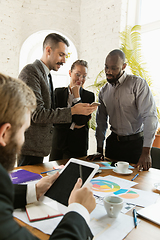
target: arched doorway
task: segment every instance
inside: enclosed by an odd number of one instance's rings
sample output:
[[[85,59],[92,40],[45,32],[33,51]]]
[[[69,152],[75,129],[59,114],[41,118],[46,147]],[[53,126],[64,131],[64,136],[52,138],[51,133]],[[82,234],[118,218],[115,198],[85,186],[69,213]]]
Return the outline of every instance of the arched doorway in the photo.
[[[50,33],[54,32],[59,34],[63,36],[68,40],[70,45],[67,52],[71,53],[65,64],[56,72],[57,71],[51,71],[53,82],[54,88],[67,86],[69,83],[69,76],[68,72],[73,62],[78,59],[77,52],[77,51],[72,41],[62,33],[52,30],[42,30],[31,35],[27,38],[23,44],[20,52],[19,65],[19,73],[26,64],[34,62],[36,59],[40,59],[42,55],[43,49],[42,50],[43,42],[44,38]]]

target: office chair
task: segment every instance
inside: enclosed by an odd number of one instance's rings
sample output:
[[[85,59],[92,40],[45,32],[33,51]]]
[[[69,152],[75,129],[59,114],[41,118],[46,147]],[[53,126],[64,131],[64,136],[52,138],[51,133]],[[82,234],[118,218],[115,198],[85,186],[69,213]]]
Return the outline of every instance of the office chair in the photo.
[[[152,166],[154,168],[160,169],[160,148],[152,147],[151,150]]]

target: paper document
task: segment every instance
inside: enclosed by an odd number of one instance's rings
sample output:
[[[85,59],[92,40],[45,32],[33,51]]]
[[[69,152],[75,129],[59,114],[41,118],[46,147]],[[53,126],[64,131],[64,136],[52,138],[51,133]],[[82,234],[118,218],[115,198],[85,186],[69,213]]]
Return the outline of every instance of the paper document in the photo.
[[[104,206],[97,204],[96,208],[95,208],[91,214],[91,220],[89,225],[94,236],[94,240],[120,240],[124,239],[127,234],[134,228],[134,224],[133,217],[131,217],[122,213],[119,214],[117,218],[109,218],[105,209]]]

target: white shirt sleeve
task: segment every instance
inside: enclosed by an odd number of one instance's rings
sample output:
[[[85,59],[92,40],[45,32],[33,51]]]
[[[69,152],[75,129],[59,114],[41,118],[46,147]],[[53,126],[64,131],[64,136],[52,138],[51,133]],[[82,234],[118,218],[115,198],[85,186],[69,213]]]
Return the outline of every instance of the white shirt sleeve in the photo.
[[[67,212],[71,212],[72,211],[76,212],[82,216],[85,220],[87,223],[88,224],[89,224],[90,218],[90,216],[88,210],[82,205],[78,203],[73,203],[69,205],[67,211]]]
[[[32,203],[37,201],[36,192],[36,184],[32,183],[28,183],[30,184],[27,184],[27,197],[26,195],[27,204]]]
[[[73,102],[74,104],[81,100],[81,98],[79,97],[77,98],[73,98]]]

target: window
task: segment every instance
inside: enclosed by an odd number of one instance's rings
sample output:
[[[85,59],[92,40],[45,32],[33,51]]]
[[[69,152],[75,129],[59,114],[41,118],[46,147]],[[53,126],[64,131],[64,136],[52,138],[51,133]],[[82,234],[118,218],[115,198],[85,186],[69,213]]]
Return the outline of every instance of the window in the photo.
[[[148,70],[153,80],[153,90],[155,94],[155,100],[158,108],[160,109],[160,66],[159,68],[160,62],[160,58],[159,60],[160,52],[160,16],[159,12],[160,6],[160,1],[158,0],[151,0],[153,1],[147,0],[140,0],[139,3],[140,12],[138,24],[141,25],[142,29],[141,35],[142,43],[142,49],[143,55],[147,64]]]

